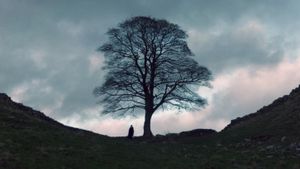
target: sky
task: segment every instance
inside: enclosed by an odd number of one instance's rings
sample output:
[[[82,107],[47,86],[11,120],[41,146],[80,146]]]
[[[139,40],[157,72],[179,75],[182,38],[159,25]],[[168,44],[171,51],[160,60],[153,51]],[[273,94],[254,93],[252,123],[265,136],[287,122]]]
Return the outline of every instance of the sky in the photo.
[[[129,117],[115,117],[101,114],[101,105],[97,104],[97,98],[92,95],[93,89],[104,82],[104,73],[101,69],[104,65],[103,53],[95,51],[107,40],[106,31],[127,19],[136,16],[149,16],[161,19],[165,19],[180,26],[189,36],[186,41],[194,54],[193,58],[213,72],[212,88],[198,88],[197,93],[207,99],[209,105],[196,112],[190,112],[174,110],[159,111],[154,114],[152,120],[152,131],[156,134],[163,134],[191,130],[197,128],[210,128],[220,131],[233,119],[256,111],[262,107],[271,103],[275,99],[289,93],[294,88],[300,85],[300,21],[300,0],[228,0],[224,1],[214,0],[129,0],[125,1],[109,0],[0,0],[0,92],[7,93],[13,100],[32,107],[43,112],[47,115],[64,124],[111,136],[122,136],[127,134],[129,126],[133,124],[136,135],[142,135],[144,116]]]

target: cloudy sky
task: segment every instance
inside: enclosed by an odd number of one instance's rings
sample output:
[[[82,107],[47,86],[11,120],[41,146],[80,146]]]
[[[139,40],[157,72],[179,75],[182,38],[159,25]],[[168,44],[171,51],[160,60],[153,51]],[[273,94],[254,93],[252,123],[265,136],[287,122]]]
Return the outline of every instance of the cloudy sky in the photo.
[[[125,135],[130,124],[134,125],[137,135],[142,134],[143,117],[132,117],[116,118],[101,115],[101,105],[96,104],[98,100],[92,94],[93,88],[102,84],[104,75],[101,69],[103,65],[103,54],[95,51],[107,39],[105,32],[110,28],[131,17],[141,15],[164,19],[177,24],[189,34],[188,43],[195,56],[193,57],[202,65],[206,66],[213,72],[214,78],[212,82],[213,88],[199,88],[199,94],[207,99],[209,104],[199,112],[179,112],[171,110],[154,114],[152,121],[152,129],[155,134],[162,134],[198,128],[211,128],[220,130],[229,123],[231,119],[254,112],[263,106],[269,104],[276,98],[288,93],[300,84],[300,21],[300,0],[229,0],[225,1],[211,0],[129,0],[125,1],[101,0],[0,0],[0,92],[4,92],[11,96],[13,100],[30,106],[67,125],[73,126],[112,136]]]

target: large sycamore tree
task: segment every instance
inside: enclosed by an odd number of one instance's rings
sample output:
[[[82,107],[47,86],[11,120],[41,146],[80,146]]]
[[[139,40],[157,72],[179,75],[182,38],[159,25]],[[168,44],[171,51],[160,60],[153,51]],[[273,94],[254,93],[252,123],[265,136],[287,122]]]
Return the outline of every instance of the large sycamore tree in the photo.
[[[197,94],[197,89],[201,86],[208,86],[211,79],[211,73],[207,68],[199,65],[192,57],[193,56],[186,42],[187,34],[176,25],[165,20],[157,19],[149,17],[140,16],[129,19],[121,23],[116,27],[108,30],[107,34],[109,38],[107,42],[102,45],[98,50],[104,53],[106,65],[104,69],[106,72],[105,82],[100,86],[95,88],[94,93],[96,96],[100,96],[100,102],[104,108],[103,113],[117,113],[117,115],[134,114],[145,111],[144,132],[143,136],[148,137],[153,136],[151,129],[151,117],[158,109],[176,107],[174,108],[193,109],[200,108],[206,103],[204,99]]]

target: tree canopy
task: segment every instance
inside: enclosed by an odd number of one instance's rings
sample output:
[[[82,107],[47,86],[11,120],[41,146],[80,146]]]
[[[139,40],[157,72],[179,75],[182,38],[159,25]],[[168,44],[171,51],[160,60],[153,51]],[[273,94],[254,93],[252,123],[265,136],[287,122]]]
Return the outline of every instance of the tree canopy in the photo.
[[[193,55],[186,42],[187,35],[185,31],[181,30],[179,26],[164,20],[141,16],[137,16],[129,19],[121,23],[115,28],[111,28],[107,33],[109,38],[107,42],[102,45],[98,50],[104,53],[106,65],[104,69],[106,72],[105,82],[100,86],[95,88],[94,93],[96,96],[100,96],[100,102],[104,107],[103,113],[118,113],[118,115],[130,114],[134,114],[141,110],[145,110],[144,136],[152,136],[150,124],[151,118],[154,112],[161,108],[171,108],[171,107],[187,109],[196,109],[202,107],[207,101],[197,94],[198,87],[203,86],[209,86],[209,82],[212,77],[211,72],[205,67],[201,66],[193,59]]]

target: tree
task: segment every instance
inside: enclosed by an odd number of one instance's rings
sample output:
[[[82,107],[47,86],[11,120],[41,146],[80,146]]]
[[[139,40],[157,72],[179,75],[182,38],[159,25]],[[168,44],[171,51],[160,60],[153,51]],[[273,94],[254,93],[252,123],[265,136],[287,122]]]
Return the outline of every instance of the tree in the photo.
[[[161,108],[168,108],[172,107],[188,109],[196,109],[205,105],[206,101],[194,91],[200,86],[208,86],[211,79],[211,72],[206,68],[201,66],[192,58],[192,54],[186,42],[187,34],[176,25],[167,21],[148,17],[138,16],[127,20],[120,24],[115,28],[111,28],[107,33],[109,40],[98,49],[104,53],[106,65],[103,69],[107,72],[104,84],[94,89],[94,95],[101,96],[100,103],[104,104],[104,109],[103,113],[117,113],[118,115],[135,114],[143,110],[145,111],[144,132],[143,136],[148,137],[152,137],[151,126],[151,118],[154,112]]]

